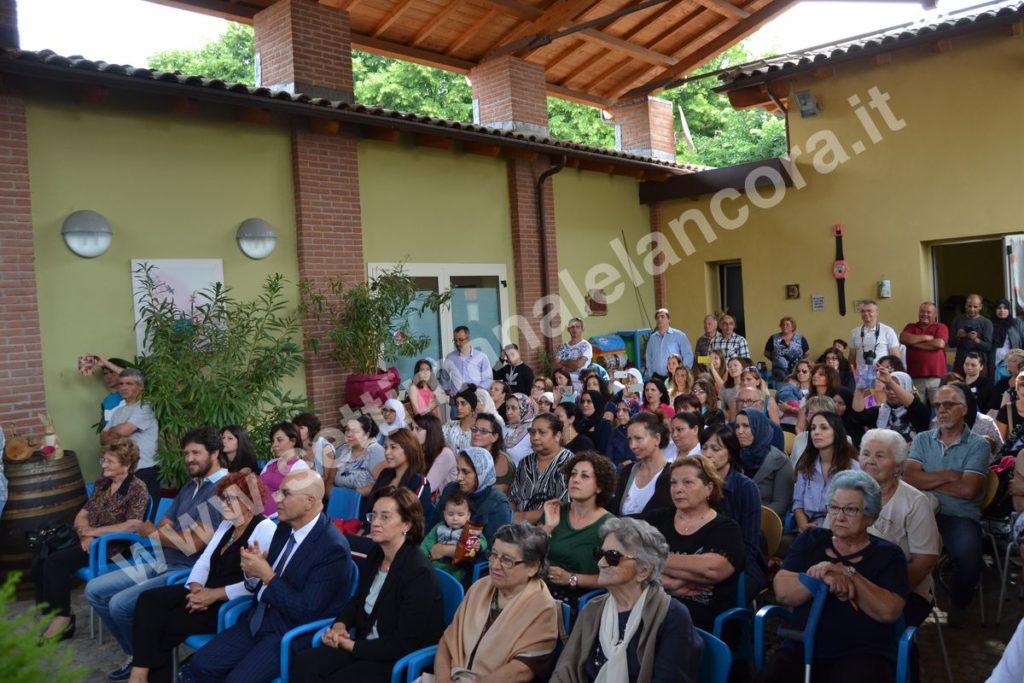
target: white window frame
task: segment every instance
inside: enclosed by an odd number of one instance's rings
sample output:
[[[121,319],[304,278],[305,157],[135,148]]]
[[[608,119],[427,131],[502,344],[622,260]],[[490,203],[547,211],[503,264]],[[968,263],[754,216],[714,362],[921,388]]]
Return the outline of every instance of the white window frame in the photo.
[[[382,272],[401,265],[405,273],[413,277],[426,277],[437,278],[439,291],[448,291],[451,287],[451,278],[456,277],[497,277],[499,284],[499,319],[502,324],[498,335],[502,346],[509,343],[506,326],[509,310],[507,268],[506,264],[448,263],[395,263],[377,262],[367,264],[368,277],[372,278]],[[453,335],[455,326],[452,319],[452,313],[449,307],[445,307],[439,313],[442,358],[454,350]]]

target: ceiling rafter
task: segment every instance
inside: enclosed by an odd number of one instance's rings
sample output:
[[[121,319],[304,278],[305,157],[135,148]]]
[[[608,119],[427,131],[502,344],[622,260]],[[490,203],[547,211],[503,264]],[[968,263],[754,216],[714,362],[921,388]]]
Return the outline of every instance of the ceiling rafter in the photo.
[[[493,17],[497,14],[497,9],[490,9],[460,35],[444,50],[444,54],[448,56],[452,55],[462,47],[485,25],[491,21]]]
[[[539,36],[564,27],[579,16],[597,4],[600,0],[555,0],[540,16],[533,20],[521,24],[503,38],[495,47],[500,48],[522,39],[533,36]]]
[[[463,4],[463,0],[450,0],[445,7],[427,22],[414,36],[411,42],[413,46],[417,47],[423,43],[426,39],[440,23]]]
[[[743,9],[732,4],[726,0],[694,0],[707,8],[727,18],[734,19],[746,19],[750,17],[750,13]]]
[[[372,37],[378,38],[389,28],[415,0],[403,0],[398,5],[394,7],[376,27],[371,32]]]

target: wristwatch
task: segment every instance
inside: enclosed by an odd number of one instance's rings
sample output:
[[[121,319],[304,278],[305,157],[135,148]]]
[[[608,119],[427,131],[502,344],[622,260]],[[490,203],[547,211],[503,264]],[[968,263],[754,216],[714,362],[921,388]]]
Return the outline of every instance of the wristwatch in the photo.
[[[843,244],[844,228],[842,224],[836,224],[832,226],[835,239],[835,260],[832,266],[832,271],[837,283],[837,289],[839,306],[838,308],[841,316],[846,316],[845,281],[848,271],[848,267],[843,255]]]
[[[577,575],[573,574],[570,576],[568,584],[570,588],[576,588],[578,585],[578,579]]]
[[[857,573],[856,568],[851,565],[844,565],[844,575],[849,578],[851,578]]]

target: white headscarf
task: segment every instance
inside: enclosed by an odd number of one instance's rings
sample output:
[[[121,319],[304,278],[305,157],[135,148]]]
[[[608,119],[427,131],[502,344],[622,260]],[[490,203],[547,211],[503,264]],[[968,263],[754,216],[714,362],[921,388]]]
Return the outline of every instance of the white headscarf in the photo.
[[[406,420],[406,413],[403,403],[395,399],[389,399],[384,403],[384,407],[395,411],[396,414],[394,422],[390,424],[382,421],[380,428],[381,435],[388,436],[399,429],[407,427]]]
[[[506,427],[502,417],[499,415],[498,410],[488,390],[480,388],[476,389],[477,403],[476,414],[487,413],[493,415],[497,420],[502,428]]]
[[[902,426],[907,420],[907,408],[901,404],[898,406],[891,406],[887,401],[883,401],[879,408],[878,418],[875,427],[885,429],[895,429],[902,432],[897,426]],[[906,391],[913,393],[913,383],[911,378],[907,373],[896,371],[891,373],[891,377]]]

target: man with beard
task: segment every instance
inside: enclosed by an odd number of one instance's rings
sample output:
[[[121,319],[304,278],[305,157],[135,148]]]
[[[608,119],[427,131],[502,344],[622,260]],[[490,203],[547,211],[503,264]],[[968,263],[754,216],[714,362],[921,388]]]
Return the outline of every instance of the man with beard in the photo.
[[[191,568],[223,518],[214,494],[217,482],[228,473],[220,464],[221,437],[219,431],[212,427],[200,427],[187,432],[180,443],[191,480],[180,491],[164,517],[156,526],[146,521],[138,532],[152,540],[154,547],[153,554],[146,553],[134,564],[93,579],[86,586],[85,597],[118,642],[127,657],[125,665],[109,674],[108,681],[126,681],[130,678],[134,611],[137,598],[144,591],[165,585],[166,577],[173,572]]]

